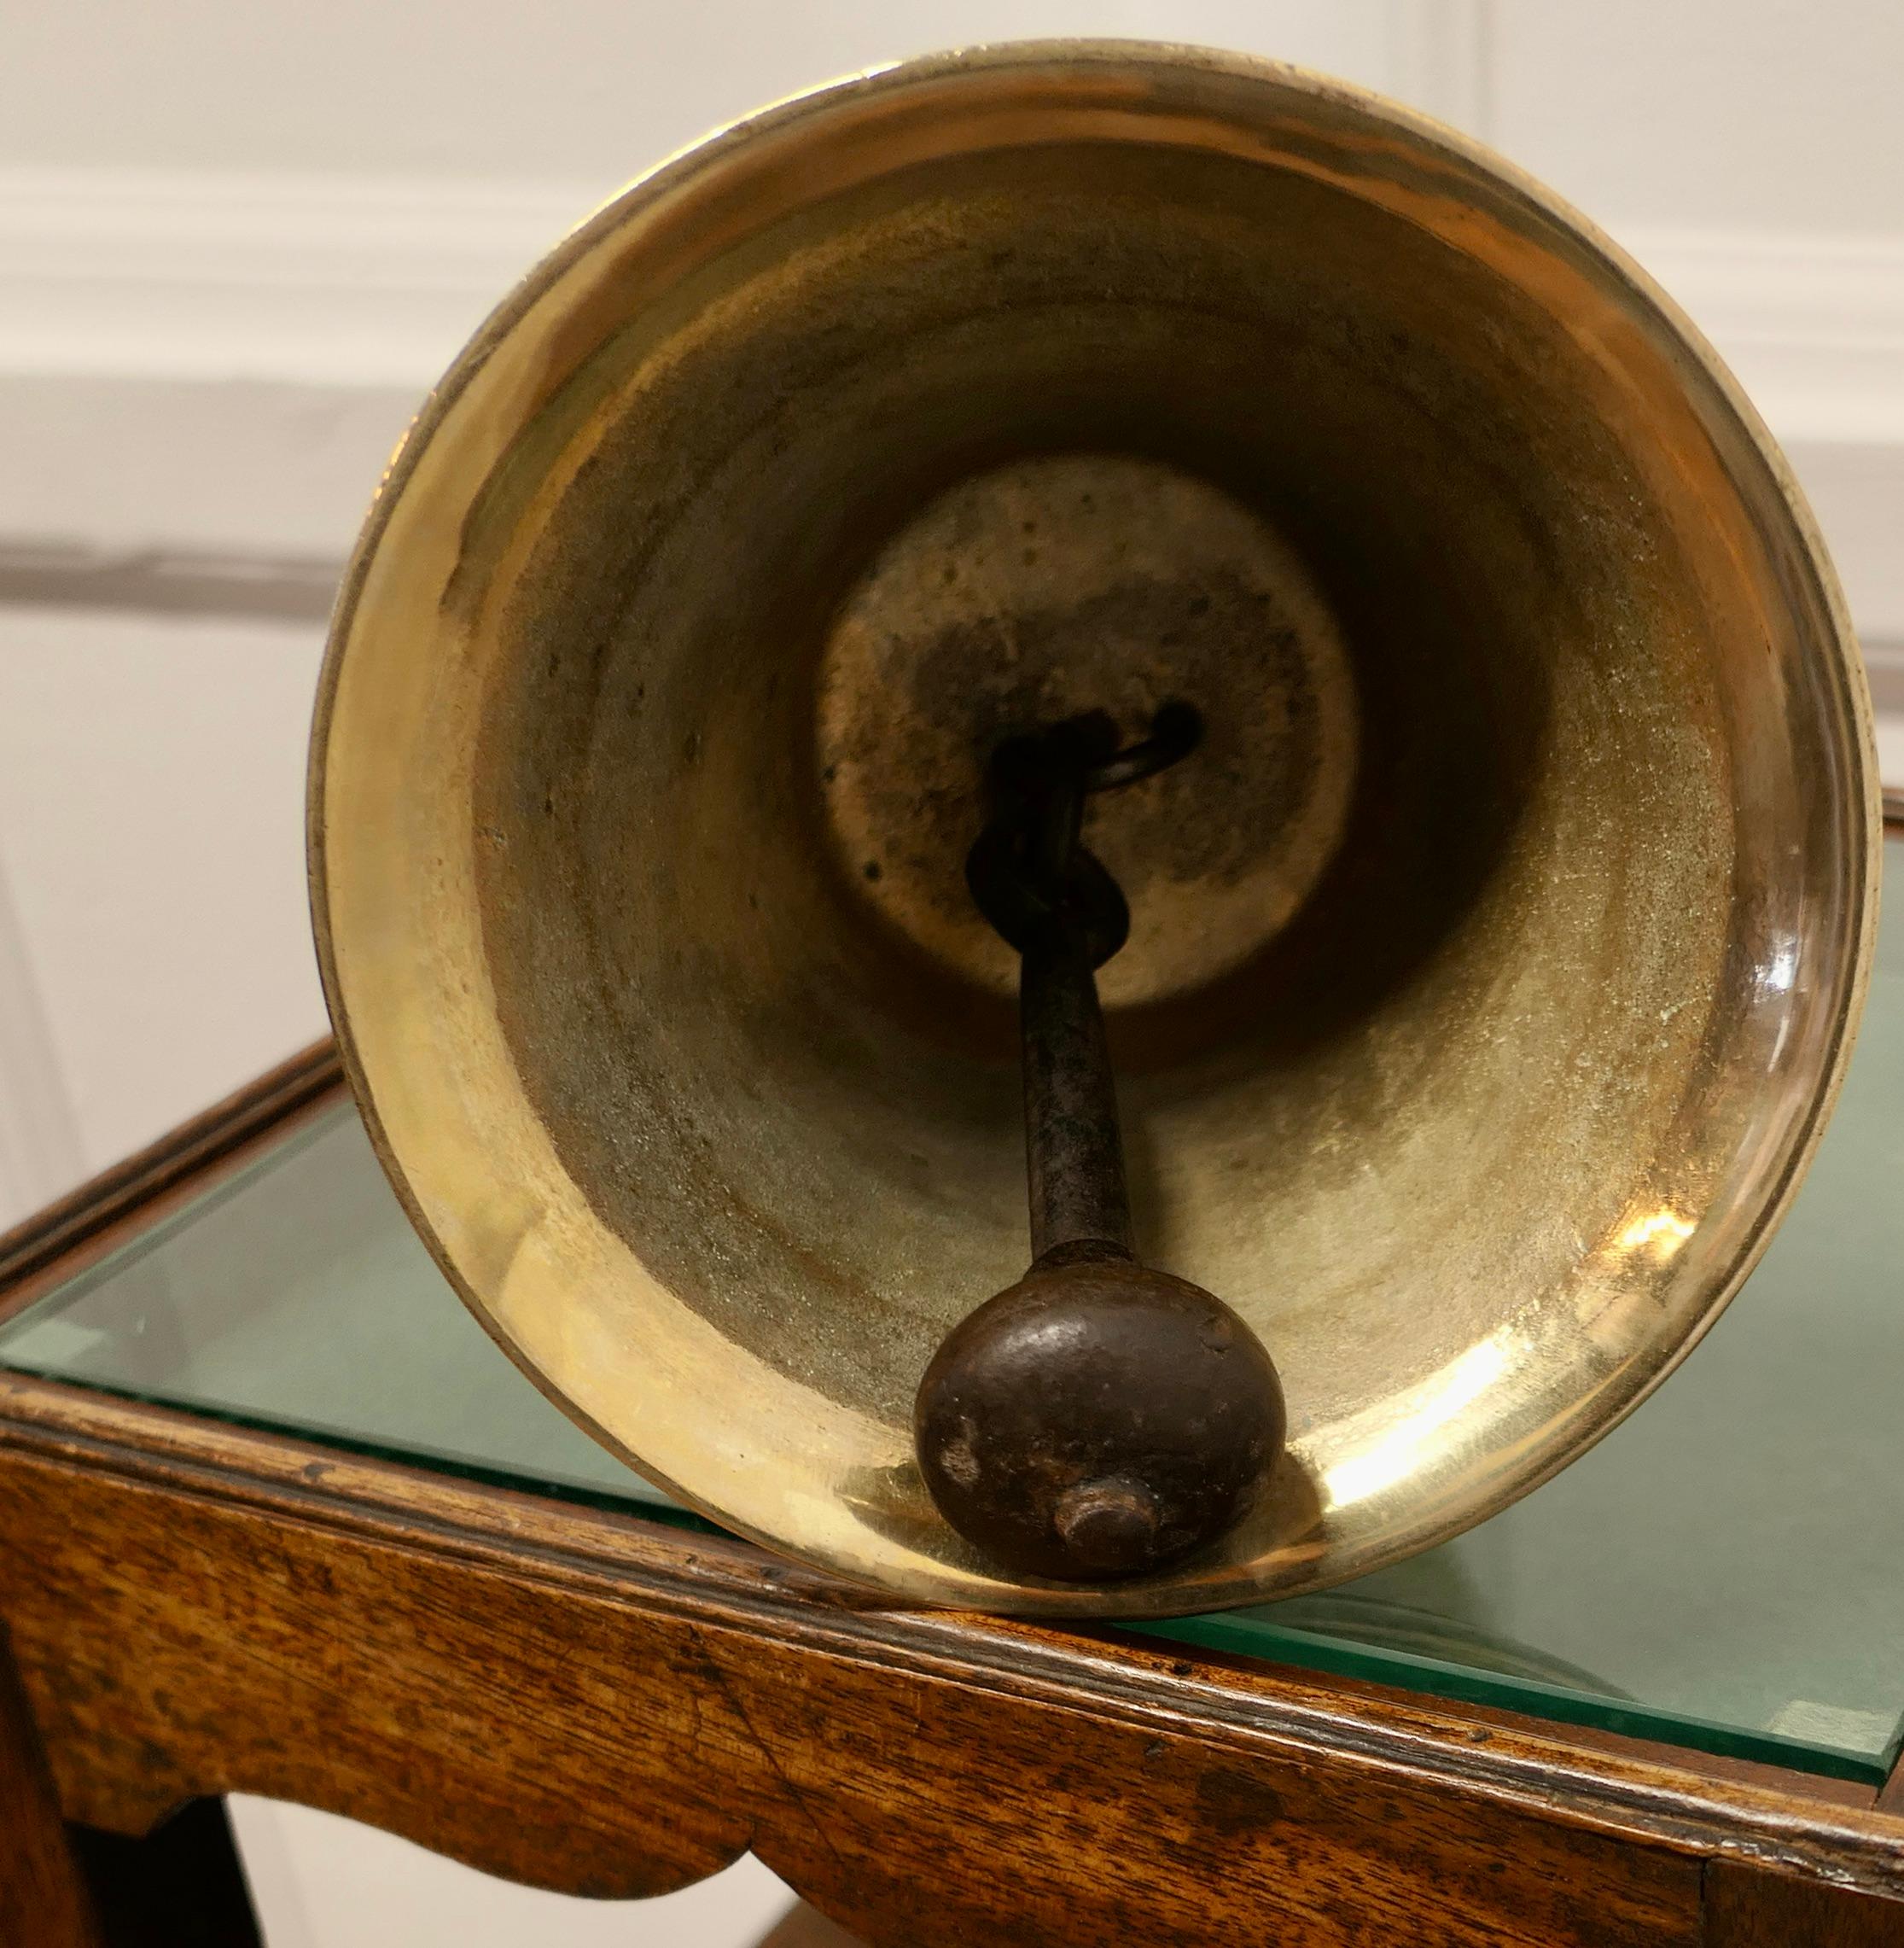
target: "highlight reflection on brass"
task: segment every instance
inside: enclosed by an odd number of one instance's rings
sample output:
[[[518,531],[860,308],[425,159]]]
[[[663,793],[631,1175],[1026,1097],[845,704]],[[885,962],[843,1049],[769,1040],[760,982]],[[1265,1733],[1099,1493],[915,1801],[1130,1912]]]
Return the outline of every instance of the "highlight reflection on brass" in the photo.
[[[1615,1239],[1616,1248],[1628,1251],[1649,1250],[1660,1257],[1669,1257],[1691,1237],[1697,1228],[1695,1221],[1670,1208],[1655,1210],[1634,1219],[1622,1228]]]
[[[1368,1442],[1329,1467],[1322,1477],[1328,1512],[1333,1513],[1391,1489],[1412,1478],[1470,1407],[1511,1374],[1517,1336],[1508,1329],[1466,1349],[1442,1371],[1421,1384],[1409,1400],[1384,1399],[1376,1417],[1378,1429]]]
[[[1750,1268],[1800,1175],[1841,1074],[1870,955],[1878,831],[1866,698],[1832,574],[1779,456],[1715,359],[1641,274],[1554,198],[1474,145],[1354,89],[1232,56],[1109,42],[1003,47],[920,61],[781,106],[672,162],[591,219],[506,300],[434,394],[380,492],[338,609],[314,736],[310,843],[319,957],[348,1064],[379,1148],[424,1237],[485,1326],[552,1397],[646,1473],[735,1529],[911,1596],[999,1609],[1161,1615],[1329,1584],[1441,1539],[1527,1490],[1607,1432],[1695,1342]],[[964,1309],[1024,1269],[1018,1092],[1010,994],[955,883],[991,743],[1076,697],[1137,733],[1165,694],[1197,703],[1210,729],[1200,760],[1103,802],[1089,833],[1140,917],[1109,998],[1142,1251],[1230,1301],[1271,1349],[1290,1405],[1292,1452],[1238,1530],[1203,1559],[1109,1593],[995,1575],[936,1519],[911,1464],[908,1404],[929,1356]]]

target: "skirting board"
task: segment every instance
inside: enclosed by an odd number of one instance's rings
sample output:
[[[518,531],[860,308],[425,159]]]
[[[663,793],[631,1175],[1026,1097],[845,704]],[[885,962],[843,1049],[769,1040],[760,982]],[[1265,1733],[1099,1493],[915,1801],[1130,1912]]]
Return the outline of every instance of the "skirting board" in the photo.
[[[614,186],[559,182],[480,183],[0,168],[0,541],[118,554],[152,550],[320,561],[342,557],[394,440],[422,393],[490,307],[537,256]],[[1904,236],[1632,230],[1620,238],[1715,341],[1785,446],[1837,561],[1860,632],[1875,639],[1904,635]]]

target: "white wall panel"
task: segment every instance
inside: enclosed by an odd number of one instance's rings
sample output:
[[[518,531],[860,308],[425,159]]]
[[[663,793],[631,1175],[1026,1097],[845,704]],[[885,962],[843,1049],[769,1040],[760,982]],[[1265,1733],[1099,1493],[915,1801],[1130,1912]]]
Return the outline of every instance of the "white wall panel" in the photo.
[[[511,1885],[428,1853],[402,1839],[307,1808],[242,1796],[232,1801],[232,1817],[268,1948],[733,1948],[758,1940],[791,1905],[795,1897],[784,1883],[748,1854],[705,1882],[646,1901],[603,1903],[553,1895]]]
[[[581,178],[608,189],[659,155],[765,102],[848,72],[947,45],[1053,35],[1093,34],[1229,43],[1381,81],[1395,9],[1380,0],[911,0],[883,7],[862,0],[565,0],[537,7],[467,0],[63,0],[10,10],[0,77],[0,160],[268,171],[410,172],[464,176]]]
[[[84,1154],[67,1086],[55,1047],[33,953],[15,905],[3,862],[0,860],[0,1230],[4,1230],[51,1201],[86,1175]]]
[[[1711,229],[1896,235],[1904,231],[1904,120],[1897,99],[1904,64],[1904,9],[1882,0],[1501,0],[1494,13],[1494,139],[1505,151],[1611,227],[1647,223]]]
[[[311,948],[302,874],[302,767],[320,643],[314,627],[0,608],[0,864],[78,1137],[78,1163],[95,1170],[130,1152],[324,1031],[325,1018]],[[18,1014],[0,1022],[0,1089],[33,1059],[21,1049],[38,1025]]]
[[[0,549],[10,542],[49,544],[110,554],[168,548],[240,555],[317,557],[341,563],[362,521],[382,469],[434,373],[397,388],[224,380],[190,382],[128,372],[83,375],[7,367],[0,325]],[[461,341],[449,333],[440,366]]]

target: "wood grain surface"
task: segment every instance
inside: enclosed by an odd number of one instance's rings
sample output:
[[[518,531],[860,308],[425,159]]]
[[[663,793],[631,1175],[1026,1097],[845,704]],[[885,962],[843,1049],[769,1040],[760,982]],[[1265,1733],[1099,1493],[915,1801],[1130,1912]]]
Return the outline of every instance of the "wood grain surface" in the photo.
[[[1904,1819],[1904,1750],[1901,1752],[1888,1780],[1878,1795],[1877,1805]]]
[[[0,1581],[67,1815],[134,1834],[185,1798],[242,1788],[329,1808],[516,1880],[610,1898],[661,1892],[707,1875],[749,1846],[836,1921],[875,1945],[1234,1941],[1240,1916],[1263,1938],[1309,1943],[1667,1944],[1701,1939],[1703,1862],[1721,1856],[1904,1896],[1904,1823],[1765,1767],[1716,1775],[1570,1743],[1566,1732],[1316,1678],[1011,1622],[903,1610],[731,1542],[487,1490],[10,1376],[0,1385]]]
[[[1824,1882],[1719,1860],[1709,1867],[1706,1883],[1707,1928],[1705,1948],[1898,1948],[1904,1944],[1904,1903],[1858,1893]]]
[[[0,1478],[0,1525],[58,1560],[64,1589],[85,1599],[45,1636],[32,1610],[20,1623],[67,1806],[93,1823],[137,1827],[173,1800],[211,1789],[256,1791],[362,1817],[509,1878],[608,1898],[661,1892],[715,1871],[748,1846],[833,1917],[871,1939],[1165,1943],[1220,1939],[1237,1906],[1317,1944],[1396,1937],[1427,1913],[1447,1943],[1696,1940],[1697,1863],[1449,1793],[1429,1798],[1371,1767],[1308,1767],[1292,1757],[1026,1697],[1001,1711],[996,1692],[942,1670],[891,1671],[834,1643],[779,1639],[718,1613],[673,1613],[576,1578],[461,1565],[436,1550],[317,1531],[307,1525],[28,1463]],[[59,1513],[36,1531],[28,1503]],[[311,1605],[329,1625],[314,1644]]]
[[[67,1828],[3,1631],[0,1631],[0,1944],[14,1948],[106,1948],[79,1861]]]

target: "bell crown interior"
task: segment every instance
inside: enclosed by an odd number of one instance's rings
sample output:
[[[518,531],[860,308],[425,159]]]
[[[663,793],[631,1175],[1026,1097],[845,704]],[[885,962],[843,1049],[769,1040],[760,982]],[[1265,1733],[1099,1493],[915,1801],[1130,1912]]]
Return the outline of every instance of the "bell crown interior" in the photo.
[[[1005,1609],[1160,1613],[1255,1601],[1355,1575],[1476,1521],[1579,1454],[1670,1371],[1742,1280],[1794,1185],[1840,1074],[1870,952],[1878,822],[1862,679],[1827,563],[1764,430],[1690,327],[1581,221],[1498,160],[1372,97],[1284,68],[1182,50],[1054,43],[918,62],[788,104],[675,161],[597,214],[529,277],[452,370],[397,460],[358,551],[335,626],[313,748],[313,891],[328,994],[379,1147],[419,1227],[479,1317],[539,1384],[645,1473],[738,1530],[910,1595]],[[1244,1525],[1204,1557],[1107,1594],[993,1571],[935,1515],[910,1455],[909,1403],[935,1347],[1027,1258],[1010,959],[963,886],[987,756],[1003,737],[1094,708],[1134,736],[1168,698],[1196,705],[1208,733],[1193,758],[1097,805],[1088,837],[1127,890],[1133,933],[1104,977],[1140,1246],[1244,1317],[1284,1376],[1290,1452]]]

